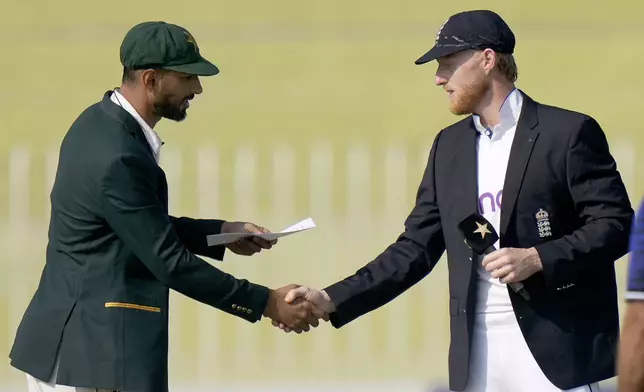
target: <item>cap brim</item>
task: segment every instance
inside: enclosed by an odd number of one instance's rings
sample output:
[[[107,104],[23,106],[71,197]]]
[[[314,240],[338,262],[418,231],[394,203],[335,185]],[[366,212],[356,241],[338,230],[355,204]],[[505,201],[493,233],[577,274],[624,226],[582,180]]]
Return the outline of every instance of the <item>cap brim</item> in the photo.
[[[209,61],[202,57],[196,62],[174,66],[169,66],[163,67],[166,69],[191,75],[204,76],[211,76],[215,75],[219,73],[219,68]]]
[[[434,46],[426,53],[414,62],[417,66],[437,59],[446,56],[468,49],[466,47],[460,46]]]

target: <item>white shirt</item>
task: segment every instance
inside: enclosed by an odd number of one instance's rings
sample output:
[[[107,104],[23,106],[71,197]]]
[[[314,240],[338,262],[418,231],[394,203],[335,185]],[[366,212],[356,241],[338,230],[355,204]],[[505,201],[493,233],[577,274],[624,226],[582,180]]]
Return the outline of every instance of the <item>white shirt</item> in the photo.
[[[118,90],[115,90],[110,98],[112,102],[120,106],[134,117],[144,131],[144,134],[154,154],[157,164],[159,161],[160,149],[163,143],[156,132],[149,126],[136,110],[123,96]]]
[[[480,117],[476,115],[473,116],[474,125],[479,133],[477,145],[479,213],[489,221],[500,235],[500,223],[503,187],[511,148],[523,102],[523,97],[518,90],[514,89],[508,96],[500,108],[500,123],[491,129],[486,128],[481,124]],[[477,299],[476,308],[476,313],[488,313],[509,312],[513,311],[506,285],[495,279],[481,266],[482,256],[478,261]],[[499,241],[494,246],[499,249]]]

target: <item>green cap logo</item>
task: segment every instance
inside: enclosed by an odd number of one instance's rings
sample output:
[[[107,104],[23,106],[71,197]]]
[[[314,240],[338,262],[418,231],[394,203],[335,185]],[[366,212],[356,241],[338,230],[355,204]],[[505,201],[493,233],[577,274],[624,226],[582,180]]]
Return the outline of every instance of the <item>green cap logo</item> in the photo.
[[[184,30],[183,32],[186,36],[186,41],[191,44],[192,44],[196,52],[197,51],[198,53],[199,49],[198,46],[194,38],[189,32]]]

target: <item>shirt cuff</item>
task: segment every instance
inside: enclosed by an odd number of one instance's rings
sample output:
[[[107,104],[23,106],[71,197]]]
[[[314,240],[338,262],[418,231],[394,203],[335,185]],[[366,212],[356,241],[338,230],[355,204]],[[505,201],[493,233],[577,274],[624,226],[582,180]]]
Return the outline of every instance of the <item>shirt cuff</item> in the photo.
[[[644,291],[626,291],[625,295],[625,299],[628,301],[633,300],[640,301],[644,301]]]

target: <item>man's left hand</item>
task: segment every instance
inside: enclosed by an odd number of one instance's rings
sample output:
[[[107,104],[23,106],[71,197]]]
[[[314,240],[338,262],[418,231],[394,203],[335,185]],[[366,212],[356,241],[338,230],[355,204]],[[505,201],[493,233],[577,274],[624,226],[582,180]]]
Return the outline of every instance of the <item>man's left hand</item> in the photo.
[[[267,241],[261,238],[255,236],[251,236],[226,245],[227,248],[234,253],[241,255],[248,256],[258,253],[263,249],[271,249],[277,242],[277,240]],[[265,228],[249,222],[224,222],[222,226],[221,233],[242,233],[261,234],[270,233],[270,231]]]
[[[500,282],[505,284],[523,281],[535,273],[543,269],[539,255],[535,248],[502,248],[485,256],[482,262],[483,267],[489,272],[493,278],[499,278]]]

